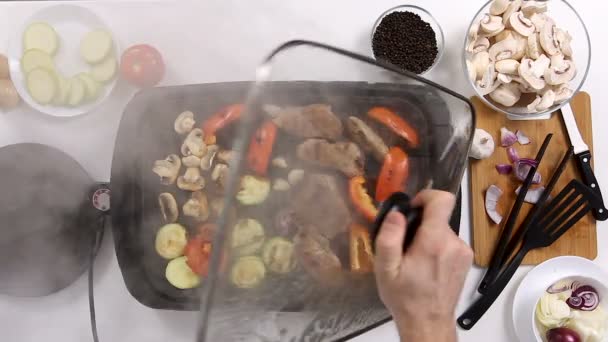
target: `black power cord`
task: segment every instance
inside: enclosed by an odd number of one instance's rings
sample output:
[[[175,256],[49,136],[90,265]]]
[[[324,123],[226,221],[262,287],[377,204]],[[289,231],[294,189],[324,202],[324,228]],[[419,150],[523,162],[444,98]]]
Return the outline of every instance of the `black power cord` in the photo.
[[[93,240],[90,256],[89,262],[88,279],[88,292],[89,306],[91,327],[93,339],[94,342],[99,342],[97,331],[97,327],[95,310],[94,293],[94,286],[93,282],[94,278],[94,264],[96,256],[101,246],[103,239],[105,228],[106,215],[104,213],[100,219],[100,225],[94,235]]]

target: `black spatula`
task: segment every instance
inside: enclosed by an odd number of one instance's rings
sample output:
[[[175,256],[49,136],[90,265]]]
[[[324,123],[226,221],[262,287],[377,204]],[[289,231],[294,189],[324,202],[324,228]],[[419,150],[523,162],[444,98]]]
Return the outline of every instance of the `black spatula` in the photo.
[[[603,204],[602,200],[593,190],[577,180],[572,180],[551,202],[544,206],[535,220],[531,222],[519,251],[507,265],[493,284],[487,289],[486,294],[481,297],[466,310],[457,320],[458,324],[465,330],[471,329],[486,312],[500,295],[530,250],[550,246],[587,214],[594,209],[600,208]]]

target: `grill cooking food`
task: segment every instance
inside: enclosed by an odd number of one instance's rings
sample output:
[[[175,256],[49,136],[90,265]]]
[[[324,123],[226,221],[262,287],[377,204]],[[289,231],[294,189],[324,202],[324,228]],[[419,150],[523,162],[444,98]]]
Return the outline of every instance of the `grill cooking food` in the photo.
[[[156,251],[167,263],[165,274],[168,282],[180,290],[199,286],[198,278],[207,276],[216,228],[214,223],[223,210],[227,210],[227,250],[219,268],[237,290],[258,288],[269,277],[284,277],[307,274],[321,286],[333,287],[343,284],[347,273],[363,274],[372,272],[373,257],[367,225],[375,218],[378,204],[394,191],[405,191],[409,174],[408,149],[416,148],[420,142],[416,129],[391,108],[383,107],[368,108],[369,113],[357,117],[333,112],[331,105],[318,104],[296,107],[267,105],[263,107],[263,115],[244,154],[245,167],[237,191],[231,194],[226,193],[228,175],[235,153],[221,134],[237,125],[244,112],[244,105],[233,103],[198,123],[194,112],[186,111],[177,115],[172,128],[182,141],[173,147],[173,153],[160,158],[151,165],[163,187],[158,196],[159,217],[165,222],[158,222],[155,244]],[[234,208],[224,208],[224,196],[235,196]],[[180,204],[176,198],[185,198]]]

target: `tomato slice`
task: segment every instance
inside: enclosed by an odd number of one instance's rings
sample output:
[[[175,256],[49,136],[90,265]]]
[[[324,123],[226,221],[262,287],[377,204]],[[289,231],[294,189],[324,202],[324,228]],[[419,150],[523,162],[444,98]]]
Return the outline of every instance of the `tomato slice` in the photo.
[[[358,212],[364,217],[371,222],[373,222],[377,215],[378,211],[373,202],[372,198],[367,192],[364,186],[365,182],[364,177],[360,176],[356,176],[351,179],[349,183],[349,192],[351,201],[355,207]]]
[[[271,121],[267,121],[257,130],[251,140],[249,147],[248,157],[247,157],[249,168],[258,174],[262,176],[266,174],[268,167],[274,144],[277,134],[277,126]]]
[[[384,107],[374,107],[368,111],[368,115],[372,118],[381,123],[389,128],[395,133],[409,142],[410,146],[414,147],[418,147],[420,143],[417,131],[413,127],[413,126],[391,109]]]
[[[209,269],[209,265],[211,257],[212,247],[211,242],[207,241],[202,236],[198,236],[188,242],[185,249],[185,255],[187,258],[187,263],[190,268],[197,274],[203,276],[207,276]]]
[[[122,54],[120,68],[122,76],[133,85],[140,87],[152,87],[158,84],[164,76],[165,72],[165,65],[162,57],[159,51],[155,48],[146,44],[140,44],[129,48]]]
[[[398,147],[392,147],[386,157],[380,173],[376,188],[376,195],[375,199],[379,202],[382,202],[396,192],[404,191],[409,174],[409,159],[407,154],[403,150]]]

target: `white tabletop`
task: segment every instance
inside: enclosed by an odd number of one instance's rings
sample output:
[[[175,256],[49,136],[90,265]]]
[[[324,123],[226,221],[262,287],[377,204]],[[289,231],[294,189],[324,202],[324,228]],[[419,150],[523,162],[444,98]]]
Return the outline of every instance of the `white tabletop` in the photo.
[[[264,55],[281,42],[295,38],[304,38],[322,41],[365,54],[370,55],[370,31],[377,16],[385,10],[402,2],[395,0],[331,0],[286,1],[282,0],[161,1],[150,4],[143,1],[117,2],[116,1],[79,2],[95,10],[113,30],[123,47],[138,43],[151,43],[162,51],[169,67],[163,85],[245,80],[251,79],[254,68]],[[59,119],[46,116],[25,107],[6,113],[0,113],[0,146],[20,142],[39,142],[60,148],[79,161],[96,180],[109,181],[114,143],[122,110],[135,91],[121,82],[108,103],[91,114],[71,119]],[[153,310],[141,305],[127,292],[116,260],[111,237],[108,233],[97,261],[96,278],[97,320],[101,341],[190,342],[196,329],[196,316],[191,313]],[[0,296],[0,340],[10,342],[47,341],[79,342],[91,340],[85,277],[81,277],[75,284],[52,296],[34,299],[23,299]],[[588,25],[594,45],[592,70],[584,89],[592,95],[594,128],[596,173],[600,184],[608,184],[608,136],[601,129],[608,126],[608,118],[603,111],[608,105],[601,80],[608,79],[608,72],[603,68],[606,30],[603,13],[608,13],[608,5],[599,1],[571,0]],[[460,52],[465,31],[473,14],[482,5],[481,1],[465,1],[455,2],[420,0],[406,2],[420,5],[429,10],[442,25],[446,36],[446,52],[437,68],[427,76],[431,79],[466,95],[473,95],[461,70]],[[516,341],[511,318],[511,303],[516,287],[530,268],[522,267],[497,302],[473,330],[459,333],[461,341]],[[10,37],[16,33],[26,18],[37,8],[51,4],[46,1],[42,3],[8,2],[0,3],[0,52],[5,51]],[[399,341],[393,324],[389,323],[354,340],[357,341]],[[608,269],[608,223],[598,223],[599,258],[594,262]],[[469,275],[458,310],[462,311],[471,301],[483,270],[475,268]],[[461,237],[470,242],[469,205],[464,201]],[[468,182],[463,182],[464,195],[468,198]]]

